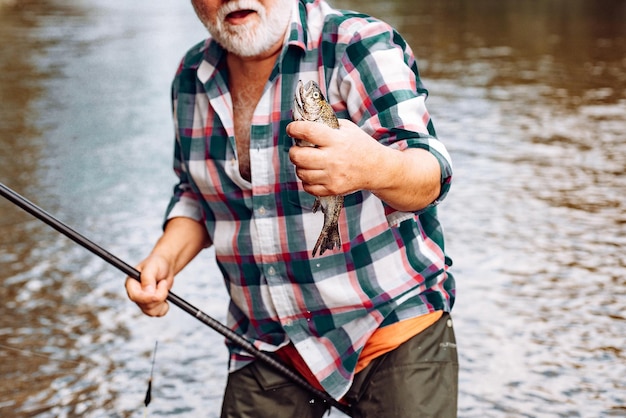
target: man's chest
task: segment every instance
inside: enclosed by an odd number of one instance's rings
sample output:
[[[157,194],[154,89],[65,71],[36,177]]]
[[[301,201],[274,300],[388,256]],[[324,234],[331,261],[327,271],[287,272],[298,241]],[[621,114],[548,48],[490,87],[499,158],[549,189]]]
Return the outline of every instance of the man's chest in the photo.
[[[251,134],[251,128],[256,110],[264,94],[264,89],[267,81],[261,79],[236,77],[232,77],[230,89],[232,103],[234,132],[238,163],[241,176],[251,182],[250,146]],[[266,110],[260,109],[260,113],[271,113]]]

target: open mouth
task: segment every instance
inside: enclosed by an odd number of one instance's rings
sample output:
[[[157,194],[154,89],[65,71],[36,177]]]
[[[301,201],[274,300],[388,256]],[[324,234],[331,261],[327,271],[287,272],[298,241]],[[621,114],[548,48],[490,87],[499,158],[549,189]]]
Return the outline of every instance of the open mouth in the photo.
[[[294,98],[293,115],[294,120],[301,120],[305,119],[304,116],[304,100],[303,98],[305,94],[305,87],[301,80],[299,80],[296,89],[296,93]]]
[[[244,9],[240,10],[237,10],[227,14],[226,19],[227,20],[234,23],[244,20],[249,16],[255,13],[256,13],[256,11],[251,9]]]

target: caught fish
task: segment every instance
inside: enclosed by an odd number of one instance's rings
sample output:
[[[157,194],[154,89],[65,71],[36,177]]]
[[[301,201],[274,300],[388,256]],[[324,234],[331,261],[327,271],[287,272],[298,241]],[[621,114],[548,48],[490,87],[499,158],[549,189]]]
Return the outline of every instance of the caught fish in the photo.
[[[324,124],[335,129],[339,129],[339,123],[334,111],[323,95],[317,83],[310,81],[305,85],[302,81],[299,81],[296,89],[293,107],[293,119],[296,121],[312,121]],[[324,222],[322,230],[318,239],[313,249],[312,256],[314,257],[319,249],[320,256],[327,250],[332,250],[341,246],[341,240],[338,228],[338,221],[340,213],[343,207],[344,200],[343,196],[316,197],[313,209],[314,214],[320,207],[324,215]],[[301,146],[315,146],[307,141],[296,140],[296,145]]]

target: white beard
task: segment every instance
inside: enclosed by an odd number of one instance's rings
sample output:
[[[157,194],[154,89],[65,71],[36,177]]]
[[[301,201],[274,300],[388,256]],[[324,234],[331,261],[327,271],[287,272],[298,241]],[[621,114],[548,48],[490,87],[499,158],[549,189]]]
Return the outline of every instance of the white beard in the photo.
[[[216,18],[204,21],[204,23],[212,37],[228,51],[242,57],[252,57],[260,55],[269,50],[284,37],[290,19],[294,0],[277,0],[272,9],[268,10],[256,0],[235,0],[227,3],[219,9]],[[247,9],[254,10],[259,16],[259,22],[250,22],[244,25],[232,25],[226,22],[226,16],[233,11]]]

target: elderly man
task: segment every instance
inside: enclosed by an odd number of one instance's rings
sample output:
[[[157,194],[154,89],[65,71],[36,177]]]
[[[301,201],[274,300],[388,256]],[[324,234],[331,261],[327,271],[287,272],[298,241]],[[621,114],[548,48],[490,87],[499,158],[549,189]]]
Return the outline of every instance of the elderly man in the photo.
[[[456,417],[458,362],[450,311],[454,302],[455,287],[435,206],[448,192],[452,173],[449,155],[437,137],[425,106],[426,96],[411,49],[392,27],[369,16],[332,9],[324,0],[191,0],[197,14],[211,36],[187,52],[173,81],[172,96],[176,138],[174,168],[179,178],[167,211],[164,232],[147,258],[139,264],[142,281],[126,280],[127,295],[149,316],[162,316],[168,311],[166,296],[177,273],[203,249],[212,245],[230,297],[228,325],[264,351],[273,353],[303,375],[310,383],[351,406],[354,417]],[[328,407],[236,347],[230,346],[229,376],[221,412],[222,417],[321,417]],[[297,81],[317,81],[340,120],[339,130],[311,122],[292,122],[292,107]],[[338,221],[341,246],[314,257],[311,252],[321,228],[322,215],[311,211],[315,197],[344,195],[344,207]],[[294,139],[307,141],[315,147],[293,147]]]

